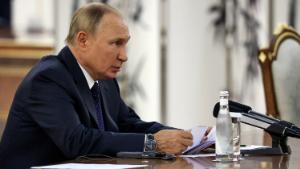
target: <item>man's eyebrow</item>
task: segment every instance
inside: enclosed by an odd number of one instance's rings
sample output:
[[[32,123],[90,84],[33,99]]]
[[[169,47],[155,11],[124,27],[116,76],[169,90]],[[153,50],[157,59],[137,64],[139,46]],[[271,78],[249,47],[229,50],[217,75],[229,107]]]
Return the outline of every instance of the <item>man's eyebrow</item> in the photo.
[[[113,39],[116,40],[121,40],[127,42],[129,41],[131,37],[129,36],[127,37],[117,37]]]

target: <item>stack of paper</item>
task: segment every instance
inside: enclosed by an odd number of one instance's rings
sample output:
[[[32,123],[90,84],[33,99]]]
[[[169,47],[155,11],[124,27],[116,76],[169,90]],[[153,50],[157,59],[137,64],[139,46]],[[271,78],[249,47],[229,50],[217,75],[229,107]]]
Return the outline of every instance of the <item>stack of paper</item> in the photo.
[[[203,150],[209,147],[214,144],[215,144],[215,127],[213,127],[207,136],[207,140],[203,141],[200,140],[204,137],[204,136],[208,128],[209,127],[197,126],[193,128],[192,128],[191,132],[193,136],[193,145],[187,148],[187,150],[182,154],[197,154],[201,152]]]

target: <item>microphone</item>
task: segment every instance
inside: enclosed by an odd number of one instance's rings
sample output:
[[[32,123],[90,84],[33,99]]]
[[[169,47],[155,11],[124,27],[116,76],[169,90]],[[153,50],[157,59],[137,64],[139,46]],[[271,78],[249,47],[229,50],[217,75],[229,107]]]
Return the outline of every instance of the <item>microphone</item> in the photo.
[[[251,110],[253,109],[249,106],[241,104],[240,103],[229,100],[229,112],[232,112],[245,113]],[[213,112],[214,117],[217,117],[219,112],[220,106],[219,102],[217,102],[214,107]]]
[[[300,130],[297,126],[290,122],[273,118],[272,118],[261,113],[260,113],[253,111],[251,107],[240,103],[229,100],[229,111],[232,112],[247,113],[257,117],[260,117],[264,119],[264,121],[269,122],[267,123],[271,124],[275,122],[279,122],[281,124],[290,128],[296,129],[300,131]],[[219,107],[219,102],[217,102],[214,107],[213,112],[214,117],[217,117],[219,111],[220,105]]]
[[[270,117],[260,113],[253,111],[251,107],[246,105],[245,105],[229,100],[229,111],[235,113],[240,113],[241,115],[241,122],[249,125],[257,127],[263,129],[272,134],[274,134],[280,136],[289,136],[293,137],[300,138],[300,129],[292,123],[285,121],[273,118]],[[214,117],[217,117],[220,107],[219,103],[220,102],[216,103],[214,107],[213,112]]]
[[[298,127],[294,124],[290,122],[283,120],[281,120],[264,115],[264,114],[253,111],[251,107],[237,102],[231,101],[229,101],[229,111],[232,112],[239,112],[251,114],[253,116],[259,118],[259,117],[263,119],[260,120],[263,120],[269,124],[278,123],[291,129],[296,131],[300,133],[300,128]],[[214,116],[216,117],[219,111],[219,102],[215,104],[214,109]]]

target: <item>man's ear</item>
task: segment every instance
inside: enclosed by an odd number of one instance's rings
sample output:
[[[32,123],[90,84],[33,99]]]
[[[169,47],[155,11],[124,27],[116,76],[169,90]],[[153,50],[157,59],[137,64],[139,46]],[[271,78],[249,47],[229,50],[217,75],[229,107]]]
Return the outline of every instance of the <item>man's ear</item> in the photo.
[[[77,33],[75,41],[76,41],[76,43],[78,46],[79,47],[82,49],[86,49],[88,44],[88,34],[86,32],[82,31],[81,31]]]

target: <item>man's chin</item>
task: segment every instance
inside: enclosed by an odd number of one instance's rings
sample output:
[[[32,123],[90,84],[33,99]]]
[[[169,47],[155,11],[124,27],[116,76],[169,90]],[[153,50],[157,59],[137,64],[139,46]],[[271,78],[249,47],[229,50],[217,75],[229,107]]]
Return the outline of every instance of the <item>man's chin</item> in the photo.
[[[117,73],[112,73],[110,74],[105,76],[106,81],[107,80],[114,79],[117,77]]]

